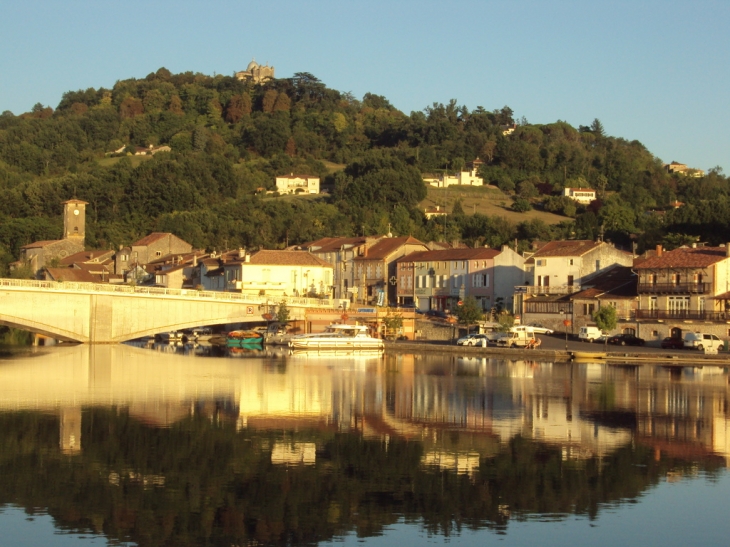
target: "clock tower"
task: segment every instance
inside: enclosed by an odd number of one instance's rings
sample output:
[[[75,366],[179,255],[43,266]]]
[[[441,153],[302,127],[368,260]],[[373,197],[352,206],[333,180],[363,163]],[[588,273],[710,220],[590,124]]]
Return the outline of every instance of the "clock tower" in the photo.
[[[64,208],[64,230],[63,239],[72,239],[80,242],[83,250],[85,236],[85,206],[89,203],[76,199],[63,202]]]

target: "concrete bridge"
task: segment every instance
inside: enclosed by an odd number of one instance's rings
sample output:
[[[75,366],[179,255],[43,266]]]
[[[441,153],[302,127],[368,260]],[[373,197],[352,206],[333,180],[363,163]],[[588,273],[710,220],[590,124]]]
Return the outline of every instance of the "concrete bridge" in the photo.
[[[264,314],[272,313],[282,299],[263,296],[250,296],[234,293],[121,285],[6,279],[0,279],[0,324],[18,328],[61,340],[95,344],[117,343],[162,332],[209,325],[265,321]],[[303,319],[306,309],[322,308],[330,309],[336,306],[333,300],[290,297],[284,297],[291,319]]]

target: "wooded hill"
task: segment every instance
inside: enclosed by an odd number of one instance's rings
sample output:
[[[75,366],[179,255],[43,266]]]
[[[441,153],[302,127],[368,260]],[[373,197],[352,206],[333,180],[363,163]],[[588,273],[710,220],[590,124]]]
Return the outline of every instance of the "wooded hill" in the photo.
[[[367,93],[362,99],[328,88],[308,72],[258,85],[219,75],[214,77],[193,73],[173,74],[162,68],[144,78],[119,81],[111,90],[100,88],[65,93],[55,109],[38,104],[28,114],[0,114],[0,274],[7,274],[6,263],[17,258],[22,244],[61,237],[61,202],[74,197],[87,201],[87,247],[116,248],[153,231],[171,231],[199,248],[277,248],[325,236],[384,233],[409,234],[423,240],[460,240],[468,244],[496,246],[516,241],[524,249],[532,239],[597,238],[603,229],[605,237],[625,246],[636,240],[640,250],[662,243],[668,248],[696,240],[715,244],[730,240],[730,186],[719,168],[698,179],[670,173],[641,143],[606,135],[599,120],[577,129],[562,121],[538,126],[521,119],[512,135],[502,136],[503,127],[515,123],[511,108],[469,110],[453,101],[406,115],[393,107],[385,97]],[[483,161],[482,178],[513,197],[515,210],[526,211],[524,223],[509,222],[501,216],[467,215],[456,202],[452,216],[427,220],[418,205],[427,194],[421,176],[452,172],[479,156]],[[271,196],[256,190],[274,188],[274,175],[290,173],[319,175],[330,192],[315,198]],[[586,209],[559,195],[564,187],[594,187],[601,198]],[[553,226],[529,217],[530,207],[563,214],[566,220]],[[134,157],[136,147],[169,145],[173,152]],[[669,205],[678,200],[685,205],[675,209]]]

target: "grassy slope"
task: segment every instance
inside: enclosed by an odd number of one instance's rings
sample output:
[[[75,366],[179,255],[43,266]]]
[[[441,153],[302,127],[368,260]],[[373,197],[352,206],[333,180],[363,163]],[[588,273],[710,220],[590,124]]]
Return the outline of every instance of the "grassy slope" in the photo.
[[[490,216],[501,216],[513,222],[517,223],[533,219],[539,219],[548,224],[557,224],[570,218],[539,210],[532,210],[525,213],[518,213],[510,210],[513,200],[494,186],[475,187],[471,186],[453,186],[446,188],[437,188],[429,186],[427,198],[420,203],[421,208],[438,205],[443,206],[450,212],[456,199],[460,199],[462,208],[467,215],[478,213]]]

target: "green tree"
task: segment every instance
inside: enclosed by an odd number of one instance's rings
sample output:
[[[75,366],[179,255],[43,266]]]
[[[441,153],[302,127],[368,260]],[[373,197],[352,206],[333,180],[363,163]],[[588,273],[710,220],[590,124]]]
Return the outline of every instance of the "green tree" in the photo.
[[[470,326],[484,320],[484,314],[477,300],[472,296],[468,296],[458,305],[454,311],[459,324],[465,325],[468,333]]]
[[[389,310],[387,314],[383,319],[383,323],[386,330],[385,334],[387,339],[394,340],[397,336],[399,331],[403,326],[403,318],[401,314],[397,313],[393,313]]]
[[[593,313],[593,318],[598,328],[605,333],[607,333],[616,328],[617,322],[617,318],[616,309],[611,306],[600,306],[597,311]],[[607,346],[607,336],[604,341],[604,345]]]
[[[279,303],[276,314],[276,321],[282,325],[286,325],[290,319],[290,311],[284,300]]]

